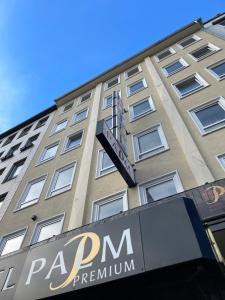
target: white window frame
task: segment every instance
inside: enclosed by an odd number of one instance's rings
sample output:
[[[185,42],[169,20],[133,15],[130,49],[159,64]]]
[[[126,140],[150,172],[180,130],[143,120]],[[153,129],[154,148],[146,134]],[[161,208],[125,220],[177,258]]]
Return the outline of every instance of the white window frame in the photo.
[[[197,62],[202,60],[209,56],[210,56],[215,53],[219,51],[220,50],[222,49],[218,47],[211,43],[206,43],[208,44],[205,44],[198,48],[190,52],[189,53],[190,57],[195,61],[197,61]],[[206,47],[207,45],[212,51],[209,53],[199,58],[195,58],[193,55],[193,53]]]
[[[208,66],[207,68],[206,66],[206,70],[219,81],[225,79],[225,74],[221,77],[216,74],[216,73],[211,69],[218,66],[223,63],[225,63],[225,59],[224,59],[222,60],[221,60]]]
[[[128,199],[127,190],[123,191],[111,195],[110,196],[93,201],[92,204],[91,222],[95,222],[99,220],[105,220],[103,219],[99,219],[99,213],[101,205],[105,205],[106,204],[114,201],[118,199],[119,198],[123,197],[123,212],[128,210]],[[109,219],[111,217],[110,215]]]
[[[56,123],[55,124],[52,131],[52,134],[56,134],[64,130],[66,129],[64,128],[66,128],[68,124],[68,120],[67,119],[63,119],[65,120],[62,120]],[[60,125],[62,123],[66,122],[64,123],[66,123],[65,127],[64,127],[61,129],[56,131],[58,125]]]
[[[155,58],[156,62],[160,62],[168,58],[169,57],[170,57],[176,53],[176,51],[171,47],[164,49],[155,55]],[[167,56],[161,59],[158,58],[158,56],[164,52],[166,52],[168,50],[170,51],[170,55]]]
[[[102,107],[103,110],[108,108],[113,106],[109,105],[106,105],[106,100],[108,97],[112,97],[112,93],[110,94],[109,94],[103,98]],[[118,93],[120,98],[121,98],[121,90],[117,90],[116,92]]]
[[[103,155],[104,151],[105,153],[107,152],[103,149],[102,149],[98,150],[97,164],[96,167],[96,178],[104,176],[116,171],[117,171],[117,169],[115,165],[104,169],[101,168],[102,164]],[[100,173],[104,172],[103,173],[103,174]]]
[[[64,223],[65,217],[65,213],[58,215],[51,218],[50,219],[46,219],[36,224],[35,229],[34,229],[30,243],[30,245],[37,243],[40,243],[37,241],[38,239],[42,228],[52,224],[57,223],[57,221],[59,221],[61,222],[60,227],[60,233],[61,235]],[[48,239],[55,237],[53,236]],[[46,240],[42,240],[44,241],[48,240],[47,238]],[[41,240],[40,242],[42,242]]]
[[[54,143],[46,146],[42,151],[37,163],[38,165],[46,162],[55,158],[57,154],[59,146],[59,141],[58,141]],[[56,154],[53,156],[46,159],[43,159],[48,149],[52,148],[53,147],[54,147],[57,146]]]
[[[69,111],[73,108],[74,104],[74,100],[70,101],[62,106],[61,110],[61,114],[65,113]],[[70,104],[71,104],[72,104],[71,108],[67,109],[69,110],[64,111],[65,107]]]
[[[71,163],[55,170],[51,180],[47,194],[46,199],[56,196],[71,189],[73,184],[76,168],[77,162],[75,161]],[[65,171],[73,166],[73,172],[71,177],[70,182],[68,185],[58,190],[58,191],[52,188],[56,185],[58,177],[61,172]]]
[[[1,238],[0,243],[0,257],[6,255],[13,253],[20,250],[27,232],[27,227],[22,229],[9,233]],[[6,244],[8,240],[10,240],[19,236],[20,236],[23,235],[23,238],[19,249],[16,250],[3,255],[2,254],[3,251]]]
[[[82,144],[84,134],[84,130],[80,130],[72,134],[70,134],[70,135],[66,137],[63,148],[62,153],[66,153],[75,149],[81,146]],[[66,146],[70,138],[74,136],[78,135],[81,134],[82,134],[81,139],[79,145],[74,146],[69,148],[66,148]]]
[[[163,130],[161,124],[158,124],[150,128],[144,130],[132,136],[133,147],[135,162],[141,161],[147,159],[165,151],[169,149],[169,147]],[[161,141],[161,146],[157,147],[143,153],[140,153],[139,150],[138,139],[139,137],[152,132],[154,131],[157,130]],[[144,154],[146,154],[146,156],[142,158],[139,157]]]
[[[221,96],[220,96],[216,98],[199,106],[193,108],[188,111],[192,119],[202,135],[205,135],[209,133],[213,132],[222,128],[225,127],[225,118],[223,123],[223,121],[221,121],[208,126],[205,129],[201,122],[198,118],[196,114],[197,111],[204,109],[213,105],[217,103],[225,110],[225,99]],[[210,127],[214,126],[218,124],[222,123],[221,126],[219,126],[215,128],[210,129]],[[208,130],[206,129],[209,128]]]
[[[133,96],[134,95],[143,90],[147,88],[147,84],[145,78],[141,78],[143,79],[140,79],[128,85],[127,86],[126,91],[127,89],[127,97]],[[143,87],[136,91],[132,93],[130,91],[130,87],[140,82],[141,80],[143,84]]]
[[[108,90],[118,85],[119,83],[120,85],[120,75],[117,75],[108,80],[104,83],[104,91]],[[117,78],[118,78],[118,82],[112,86],[110,87],[108,87],[108,84],[112,81],[116,79]]]
[[[142,73],[142,69],[141,64],[137,64],[139,65],[136,65],[130,68],[124,72],[124,77],[126,80],[133,77],[134,76],[140,73],[141,71]],[[136,68],[137,68],[138,68],[138,71],[134,74],[130,76],[128,76],[128,72]]]
[[[184,49],[194,44],[200,40],[202,39],[198,36],[194,34],[192,35],[191,35],[181,40],[177,43],[177,46],[182,49]],[[191,38],[195,38],[193,39],[196,40],[186,46],[182,46],[181,43],[186,41],[187,40]]]
[[[41,198],[42,190],[43,192],[44,187],[47,177],[47,175],[43,175],[39,177],[32,180],[27,183],[16,205],[16,207],[14,211],[23,210],[21,209],[26,209],[26,208],[36,204],[38,203],[40,198]],[[24,202],[24,201],[28,194],[31,186],[36,183],[43,180],[44,181],[42,189],[41,189],[39,197],[36,199],[34,199],[30,205],[26,205],[25,207],[21,207],[22,204],[25,203],[30,203],[28,202]],[[37,201],[34,201],[35,200]]]
[[[79,111],[74,113],[72,119],[72,125],[77,124],[88,118],[88,116],[89,108],[87,107]],[[86,115],[85,118],[82,119],[77,121],[74,120],[75,116],[76,115],[83,112],[86,111]]]
[[[144,205],[148,203],[145,190],[150,187],[168,181],[172,179],[174,183],[174,185],[177,191],[177,193],[180,193],[184,191],[182,183],[177,170],[171,172],[158,177],[152,179],[148,181],[138,185],[139,197],[139,199],[140,205]],[[152,201],[154,202],[159,201],[165,198],[160,198],[162,199],[154,200]],[[173,197],[171,196],[173,195],[169,196],[167,197]]]
[[[176,92],[177,96],[181,99],[186,97],[201,90],[210,85],[197,73],[195,73],[179,81],[172,84],[173,87],[175,92]],[[176,87],[177,85],[189,80],[189,79],[193,78],[194,76],[195,78],[200,85],[199,87],[195,89],[185,93],[186,94],[181,94],[181,93],[177,87]]]
[[[225,153],[221,154],[220,154],[216,156],[216,158],[223,170],[224,172],[225,170]]]
[[[77,105],[81,105],[81,104],[85,103],[91,99],[93,95],[93,90],[88,90],[90,91],[86,92],[79,96],[77,103]],[[87,95],[90,94],[90,97],[87,99],[83,101],[82,100],[83,97]]]
[[[168,77],[188,67],[190,65],[182,58],[178,58],[180,59],[175,60],[172,62],[168,64],[163,67],[162,66],[162,70],[166,77]],[[179,62],[182,64],[182,67],[181,67],[170,73],[169,74],[167,70],[166,69],[166,68],[171,66],[176,63]]]
[[[139,101],[134,103],[131,106],[130,104],[128,108],[129,110],[129,114],[130,122],[132,122],[145,116],[155,111],[156,110],[155,107],[153,100],[151,96],[144,98],[140,100]],[[150,106],[150,110],[148,110],[145,112],[135,117],[134,114],[134,112],[133,107],[146,101],[147,101],[148,101]]]

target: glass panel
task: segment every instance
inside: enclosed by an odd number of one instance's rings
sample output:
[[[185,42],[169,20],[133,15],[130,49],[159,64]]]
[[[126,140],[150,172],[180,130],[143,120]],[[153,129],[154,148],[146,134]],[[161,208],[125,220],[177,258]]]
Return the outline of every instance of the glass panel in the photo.
[[[73,107],[73,102],[70,103],[66,105],[65,106],[63,111],[65,112],[71,108]]]
[[[139,72],[139,71],[138,67],[136,67],[128,71],[127,72],[127,77],[130,77],[135,74]]]
[[[53,146],[49,148],[47,148],[45,152],[42,160],[46,160],[50,158],[55,156],[57,151],[58,145],[54,145],[56,146]]]
[[[219,122],[225,119],[225,112],[223,108],[218,104],[214,104],[214,105],[205,108],[199,111],[195,112],[196,115],[204,127],[208,126],[217,122]]]
[[[104,169],[114,166],[113,162],[111,160],[106,152],[103,152],[102,155],[102,169]]]
[[[16,166],[14,173],[12,177],[14,177],[18,176],[21,171],[23,167],[23,164],[21,165]]]
[[[4,248],[1,254],[2,255],[4,255],[20,249],[21,245],[23,240],[24,234],[18,236],[16,237],[12,237],[10,240],[10,236],[7,240],[4,246]]]
[[[119,80],[117,79],[119,78],[114,78],[116,79],[113,79],[107,83],[108,87],[109,88],[117,84]]]
[[[28,192],[27,195],[24,200],[21,206],[22,207],[24,207],[31,204],[31,200],[33,203],[33,201],[38,199],[41,193],[45,180],[44,179],[40,181],[35,183],[31,184]]]
[[[144,86],[143,81],[140,81],[135,84],[130,86],[129,85],[129,90],[131,94],[143,88]]]
[[[193,43],[194,41],[195,43],[195,39],[192,37],[190,38],[189,38],[180,43],[181,46],[184,47],[185,47]]]
[[[57,235],[61,233],[61,224],[62,220],[61,220],[54,223],[41,227],[40,233],[38,238],[37,242],[39,242],[52,237],[52,236]]]
[[[80,135],[71,136],[68,140],[66,148],[69,149],[80,145],[82,136],[82,134],[78,134]]]
[[[100,220],[114,215],[119,213],[123,211],[123,197],[120,198],[113,201],[111,201],[107,203],[99,205],[99,214],[98,219]]]
[[[105,99],[105,106],[112,106],[112,95],[111,95],[107,97]]]
[[[217,66],[212,68],[212,69],[219,77],[223,77],[225,74],[225,62]]]
[[[65,119],[65,121],[56,125],[55,132],[56,132],[66,127],[67,122]]]
[[[146,193],[147,201],[158,200],[162,198],[166,198],[167,197],[176,194],[177,192],[173,179],[166,181],[155,185],[150,187],[146,188]]]
[[[172,73],[179,69],[183,67],[182,63],[179,61],[178,61],[173,64],[165,68],[168,74]]]
[[[87,110],[80,112],[75,115],[74,121],[76,122],[81,120],[85,118],[86,118]]]
[[[151,150],[152,149],[162,146],[162,143],[159,135],[158,130],[156,130],[149,133],[146,133],[146,134],[139,137],[138,138],[139,147],[140,153],[146,152]]]
[[[192,53],[192,55],[196,58],[200,58],[212,52],[213,50],[208,46],[205,47],[200,49],[195,51],[195,52]]]
[[[189,92],[199,88],[200,87],[201,87],[200,83],[198,82],[197,81],[195,77],[190,79],[189,79],[186,81],[179,84],[177,84],[177,87],[181,94],[183,95]]]
[[[71,184],[71,181],[73,173],[74,166],[69,168],[65,170],[63,170],[58,172],[58,176],[56,180],[55,187],[54,185],[54,190],[58,190],[63,188]]]
[[[162,53],[158,55],[158,59],[160,60],[170,55],[171,53],[171,52],[169,49],[167,50]]]
[[[87,100],[91,97],[91,92],[90,92],[82,96],[81,97],[81,102],[83,102]]]
[[[138,104],[133,106],[133,111],[134,117],[138,116],[150,110],[151,108],[148,100],[144,101]]]
[[[109,128],[110,129],[112,129],[112,117],[109,118],[105,120],[105,121],[107,125]]]

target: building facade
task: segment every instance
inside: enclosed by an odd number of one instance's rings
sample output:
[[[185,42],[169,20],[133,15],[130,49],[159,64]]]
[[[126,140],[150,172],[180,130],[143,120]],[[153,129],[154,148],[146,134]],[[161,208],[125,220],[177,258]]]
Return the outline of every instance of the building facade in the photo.
[[[2,194],[13,185],[9,199],[3,201],[2,207],[0,233],[1,238],[0,250],[2,257],[18,249],[31,246],[57,235],[112,216],[146,205],[183,196],[193,198],[217,260],[223,265],[225,254],[225,141],[225,52],[225,15],[221,14],[205,23],[197,20],[95,78],[56,100],[56,110],[51,112],[45,126],[40,127],[40,141],[30,151],[27,166],[13,182],[1,184]],[[96,137],[97,122],[104,119],[110,130],[113,126],[112,115],[113,92],[117,92],[122,100],[125,111],[125,125],[127,133],[128,158],[135,171],[136,186],[129,187]],[[1,136],[0,152],[4,151],[3,158],[9,147],[17,145],[17,139],[27,127],[13,132],[14,143],[6,146],[7,140],[12,136],[6,133]],[[15,163],[23,162],[27,154],[23,152],[14,156],[3,177],[5,182],[15,168]],[[29,136],[21,137],[21,147],[35,132],[38,119],[26,125],[31,126]],[[5,168],[3,159],[1,168]]]

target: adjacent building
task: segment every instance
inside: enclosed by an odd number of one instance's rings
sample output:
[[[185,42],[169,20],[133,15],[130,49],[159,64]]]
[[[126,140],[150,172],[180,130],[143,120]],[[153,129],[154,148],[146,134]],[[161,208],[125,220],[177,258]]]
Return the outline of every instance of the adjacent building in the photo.
[[[55,106],[0,136],[1,167],[1,195],[2,201],[0,234],[1,238],[0,251],[1,257],[25,247],[39,247],[37,243],[61,234],[97,221],[104,226],[104,219],[122,213],[126,216],[128,211],[145,205],[155,207],[157,203],[167,203],[175,198],[186,196],[193,199],[218,262],[223,265],[225,254],[225,140],[225,36],[225,14],[221,14],[204,23],[200,19],[191,23],[82,85],[55,101]],[[113,131],[112,108],[114,91],[123,101],[127,140],[128,158],[135,171],[136,186],[128,187],[120,172],[96,137],[97,122],[104,119],[108,127]],[[38,126],[42,121],[44,126]],[[34,143],[36,137],[35,147],[31,147]]]

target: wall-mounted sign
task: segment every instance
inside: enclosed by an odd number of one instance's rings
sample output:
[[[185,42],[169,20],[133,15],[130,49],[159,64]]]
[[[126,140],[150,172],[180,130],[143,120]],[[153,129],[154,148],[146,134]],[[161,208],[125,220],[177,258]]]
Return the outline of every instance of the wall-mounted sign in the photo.
[[[191,200],[180,198],[172,201],[162,202],[150,208],[141,208],[126,216],[122,215],[106,220],[103,224],[99,223],[77,229],[57,237],[54,241],[49,241],[28,249],[17,254],[0,259],[0,300],[29,300],[40,299],[97,285],[138,274],[142,274],[148,271],[161,270],[172,265],[176,265],[191,261],[192,265],[195,260],[197,265],[208,259],[212,262],[214,257],[210,246],[193,203]]]
[[[135,177],[133,168],[126,155],[125,155],[123,150],[120,144],[114,136],[104,120],[100,120],[102,121],[98,121],[97,126],[96,136],[110,158],[115,165],[122,176],[130,188],[136,185]]]

